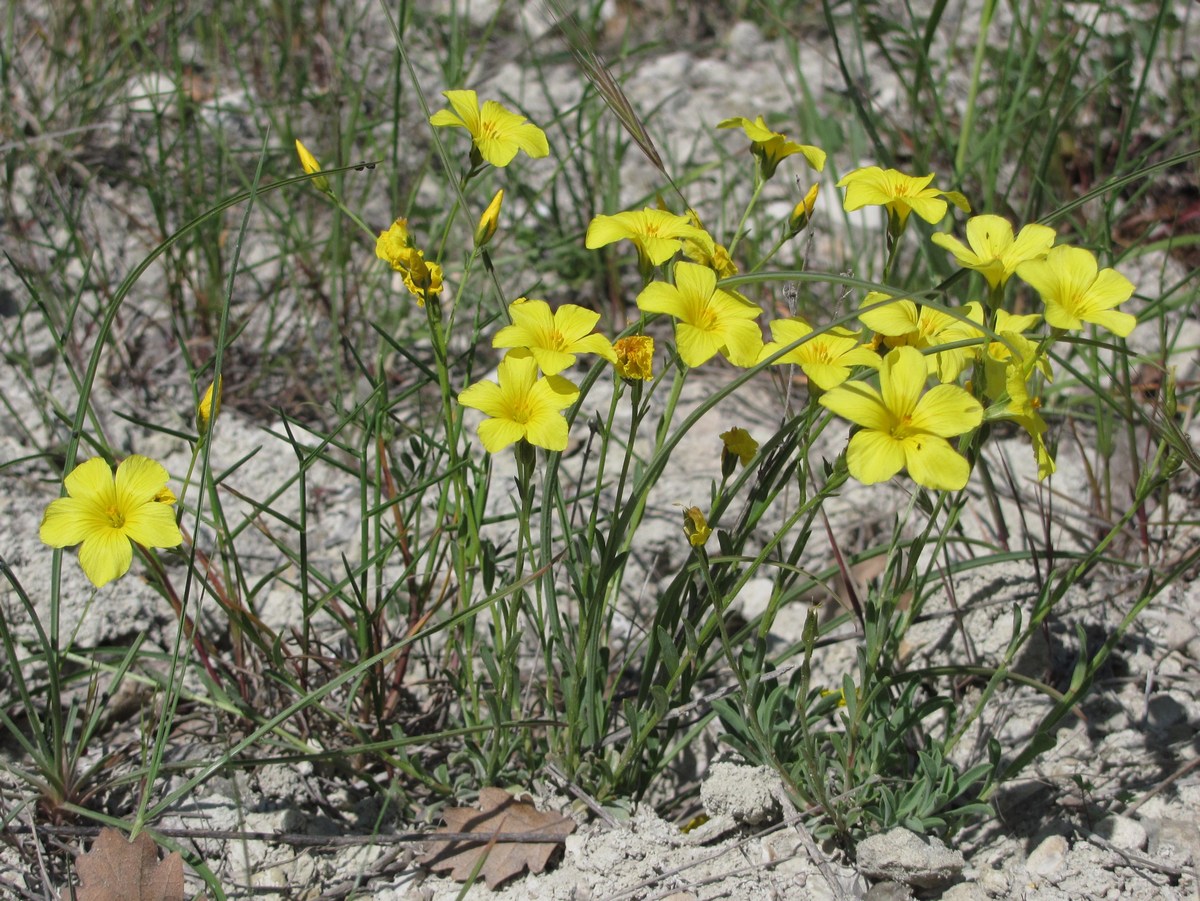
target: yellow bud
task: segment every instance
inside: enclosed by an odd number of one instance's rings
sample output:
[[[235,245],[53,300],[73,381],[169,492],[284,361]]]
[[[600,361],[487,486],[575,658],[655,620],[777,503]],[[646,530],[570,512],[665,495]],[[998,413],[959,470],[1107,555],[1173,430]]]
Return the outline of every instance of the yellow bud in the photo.
[[[819,185],[814,183],[810,188],[803,199],[795,207],[789,218],[787,228],[787,238],[794,237],[806,228],[812,216],[819,190]]]
[[[196,415],[196,424],[197,430],[202,440],[206,437],[214,420],[219,412],[221,397],[221,385],[222,381],[219,376],[207,389],[198,405]]]
[[[295,143],[298,156],[304,172],[308,174],[314,174],[321,172],[321,167],[318,161],[298,138]],[[317,189],[327,193],[331,190],[328,181],[323,175],[312,180],[313,184]]]
[[[496,193],[489,205],[482,215],[474,233],[474,244],[476,248],[482,248],[488,244],[498,229],[498,219],[503,199],[504,192],[501,188]]]

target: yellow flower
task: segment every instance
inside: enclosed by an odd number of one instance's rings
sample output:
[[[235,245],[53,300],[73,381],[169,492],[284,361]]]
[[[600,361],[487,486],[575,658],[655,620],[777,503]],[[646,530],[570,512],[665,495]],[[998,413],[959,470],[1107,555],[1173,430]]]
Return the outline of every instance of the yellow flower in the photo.
[[[175,547],[183,542],[171,508],[175,498],[166,485],[168,474],[161,464],[142,456],[134,455],[125,459],[118,467],[115,478],[109,465],[102,458],[92,458],[77,466],[64,480],[68,497],[60,497],[49,504],[42,519],[39,534],[44,543],[59,549],[82,543],[79,555],[80,565],[93,584],[100,587],[128,572],[132,559],[132,541],[147,547]]]
[[[513,324],[500,329],[493,338],[493,346],[499,348],[527,348],[545,375],[554,375],[573,365],[578,353],[594,353],[613,363],[617,358],[608,339],[593,331],[600,317],[598,313],[573,304],[564,304],[553,312],[545,301],[519,298],[510,305],[509,312]]]
[[[376,247],[377,257],[389,263],[392,269],[402,274],[406,287],[416,297],[419,306],[423,306],[428,298],[438,295],[444,288],[441,264],[425,262],[423,252],[411,245],[406,219],[399,218],[385,231],[380,233]]]
[[[982,339],[984,333],[972,323],[983,324],[983,308],[978,302],[970,302],[963,309],[967,322],[926,305],[919,308],[912,300],[901,299],[859,313],[859,318],[867,327],[884,336],[884,341],[889,347],[910,346],[920,349],[934,348],[965,341]],[[929,373],[937,375],[941,382],[953,382],[978,352],[976,347],[965,346],[936,352],[926,357]],[[888,300],[887,296],[878,292],[870,292],[864,300],[862,307],[867,308]]]
[[[474,233],[474,247],[479,248],[485,247],[491,240],[498,228],[498,219],[504,195],[504,190],[500,189],[496,193],[489,205],[481,217]]]
[[[615,368],[617,375],[622,378],[632,380],[652,380],[653,374],[654,338],[640,334],[617,339],[613,346],[616,359]]]
[[[220,409],[222,386],[222,380],[219,376],[214,382],[209,385],[197,407],[196,418],[197,431],[202,439],[206,437]]]
[[[549,146],[544,132],[521,116],[508,110],[496,101],[487,100],[480,109],[476,92],[472,90],[450,90],[442,92],[454,110],[440,110],[430,118],[431,124],[438,127],[463,127],[470,133],[473,141],[473,155],[497,167],[506,167],[513,159],[519,150],[523,150],[532,158],[546,157],[549,153]]]
[[[800,319],[778,319],[769,323],[774,340],[764,345],[759,358],[761,362],[784,347],[810,335],[809,339],[775,361],[775,365],[798,364],[810,382],[822,390],[828,390],[846,381],[854,367],[862,365],[877,369],[880,364],[879,356],[861,343],[860,334],[840,327],[830,328],[820,333],[814,333],[812,326]]]
[[[1018,265],[1017,274],[1037,291],[1045,304],[1045,321],[1053,327],[1066,330],[1080,330],[1084,322],[1090,322],[1107,329],[1120,337],[1127,337],[1136,325],[1135,316],[1113,309],[1131,297],[1135,287],[1127,278],[1111,268],[1099,270],[1095,256],[1085,249],[1062,245],[1050,249],[1044,260],[1031,260]]]
[[[744,467],[748,465],[757,452],[759,445],[745,428],[736,427],[720,434],[723,444],[721,461],[723,477],[727,479],[734,471],[738,462]]]
[[[818,172],[822,171],[826,160],[826,152],[814,146],[797,144],[788,140],[786,135],[774,131],[767,126],[763,117],[759,116],[753,121],[740,117],[727,119],[718,124],[717,129],[741,128],[751,141],[751,151],[757,160],[762,179],[766,180],[772,177],[778,165],[784,158],[797,153],[802,154],[810,166]]]
[[[701,240],[708,234],[691,224],[687,217],[652,208],[646,208],[641,211],[629,211],[611,215],[598,215],[590,222],[584,245],[589,249],[596,249],[623,239],[629,239],[636,245],[642,267],[648,269],[667,261],[679,250],[684,239]]]
[[[979,271],[992,288],[1005,284],[1021,263],[1044,257],[1053,244],[1057,233],[1047,226],[1032,224],[1025,225],[1014,239],[1012,225],[1001,217],[993,215],[980,215],[967,220],[966,231],[969,247],[948,233],[936,233],[931,236],[932,242],[951,252],[963,267]]]
[[[861,381],[848,382],[823,394],[818,402],[837,415],[863,427],[850,438],[846,460],[851,475],[866,485],[888,480],[905,467],[915,482],[936,490],[959,490],[967,485],[971,465],[945,440],[976,428],[982,420],[983,408],[968,392],[958,386],[941,384],[924,393],[928,370],[920,352],[913,347],[898,347],[887,354],[881,365],[879,390]]]
[[[893,169],[884,170],[875,165],[850,172],[837,183],[837,187],[847,187],[843,208],[849,212],[871,205],[883,206],[895,220],[899,228],[903,228],[910,213],[915,212],[919,217],[932,224],[936,224],[944,218],[947,208],[947,199],[965,212],[970,212],[970,205],[964,196],[957,192],[946,192],[930,186],[934,174],[921,177],[910,176]]]
[[[298,138],[295,142],[297,153],[303,170],[307,175],[321,172],[321,166],[317,160]],[[330,192],[330,187],[327,178],[322,175],[312,179],[313,186],[326,193]]]
[[[762,310],[746,300],[716,287],[716,275],[710,268],[687,262],[678,262],[674,268],[675,285],[654,281],[637,296],[637,306],[646,313],[665,313],[676,317],[675,339],[681,359],[690,367],[699,366],[719,352],[737,366],[753,366],[763,345],[761,331],[755,320]]]
[[[498,382],[480,381],[463,390],[458,397],[459,404],[482,411],[487,417],[479,426],[479,437],[488,453],[495,453],[520,440],[554,451],[563,451],[567,446],[568,428],[561,411],[571,406],[579,396],[579,391],[571,382],[557,375],[538,377],[538,365],[532,355],[518,350],[510,352],[499,365]]]
[[[683,529],[692,547],[703,547],[713,532],[708,524],[705,516],[697,506],[684,509],[684,520]]]

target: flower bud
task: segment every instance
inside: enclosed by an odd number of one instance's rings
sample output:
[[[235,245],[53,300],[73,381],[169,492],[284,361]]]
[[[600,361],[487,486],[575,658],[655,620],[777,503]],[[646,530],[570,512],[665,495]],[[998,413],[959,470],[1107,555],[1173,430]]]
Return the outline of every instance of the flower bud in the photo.
[[[803,199],[797,204],[789,217],[786,234],[787,239],[794,237],[804,230],[810,222],[819,190],[819,184],[814,183],[810,188]]]
[[[498,228],[498,219],[503,199],[504,190],[500,189],[496,193],[489,205],[482,215],[474,232],[474,244],[477,249],[485,247],[491,240]]]
[[[219,376],[214,382],[209,385],[197,407],[196,416],[196,427],[202,441],[207,435],[219,411],[221,401],[222,381]]]
[[[308,174],[318,173],[322,170],[318,161],[298,138],[295,143],[298,156],[304,172]],[[315,188],[326,193],[330,193],[330,186],[325,176],[321,175],[311,180]]]

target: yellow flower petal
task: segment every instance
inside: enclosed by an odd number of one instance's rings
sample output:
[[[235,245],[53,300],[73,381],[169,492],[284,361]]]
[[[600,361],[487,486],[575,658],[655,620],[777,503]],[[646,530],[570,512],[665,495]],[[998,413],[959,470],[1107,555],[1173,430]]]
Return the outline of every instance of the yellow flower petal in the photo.
[[[968,461],[941,437],[924,435],[907,439],[905,443],[905,460],[909,474],[915,482],[931,489],[949,491],[963,489],[969,480],[970,468]]]
[[[906,459],[902,443],[885,432],[866,429],[855,433],[851,438],[847,448],[847,464],[850,474],[861,483],[869,485],[890,479],[902,470]]]
[[[132,545],[122,530],[110,527],[93,531],[82,543],[79,554],[80,565],[89,579],[97,588],[125,574],[130,567],[132,559]]]

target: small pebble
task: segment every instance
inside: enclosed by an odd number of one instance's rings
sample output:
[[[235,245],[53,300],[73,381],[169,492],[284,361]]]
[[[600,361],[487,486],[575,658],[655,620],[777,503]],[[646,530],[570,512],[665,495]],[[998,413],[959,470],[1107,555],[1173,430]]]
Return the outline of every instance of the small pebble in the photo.
[[[965,862],[960,850],[951,851],[937,838],[919,836],[907,829],[897,827],[888,832],[870,836],[859,843],[856,849],[856,857],[859,870],[870,879],[893,881],[920,888],[936,888],[955,882],[960,878]]]
[[[1097,834],[1109,841],[1113,846],[1125,851],[1137,852],[1146,849],[1148,838],[1146,830],[1139,822],[1131,818],[1118,815],[1113,815],[1106,818],[1099,823],[1096,828]]]
[[[1044,878],[1051,876],[1063,868],[1069,846],[1066,838],[1060,835],[1051,835],[1044,840],[1030,854],[1026,862],[1026,868],[1030,874]]]
[[[941,896],[940,901],[990,901],[990,895],[976,882],[964,882],[947,889]]]

